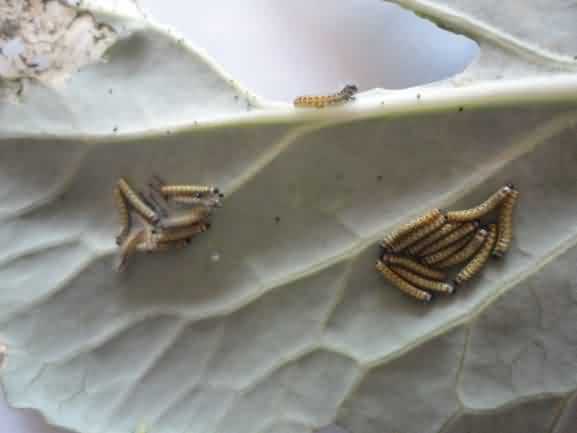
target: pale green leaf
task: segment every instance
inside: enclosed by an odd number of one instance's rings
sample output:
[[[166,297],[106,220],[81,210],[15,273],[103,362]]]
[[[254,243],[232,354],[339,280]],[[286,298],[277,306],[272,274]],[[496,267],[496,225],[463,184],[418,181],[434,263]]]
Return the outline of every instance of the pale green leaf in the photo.
[[[436,85],[393,92],[369,91],[345,107],[322,110],[296,110],[285,104],[262,102],[235,83],[199,51],[126,6],[115,10],[101,2],[95,18],[113,28],[117,37],[103,62],[85,64],[56,88],[27,79],[4,81],[5,92],[21,101],[0,106],[0,282],[0,340],[8,347],[1,380],[11,405],[39,409],[52,423],[86,433],[130,433],[145,425],[150,433],[301,433],[335,423],[354,433],[500,432],[565,431],[577,388],[577,62],[571,57],[577,34],[577,10],[571,2],[411,1],[397,2],[455,31],[477,39],[482,57],[458,78]],[[461,208],[474,205],[508,181],[521,191],[512,250],[504,261],[491,263],[480,278],[456,294],[424,307],[387,285],[374,269],[378,240],[398,224],[432,207]],[[124,275],[113,271],[117,222],[110,191],[118,177],[127,176],[143,187],[154,172],[176,182],[210,183],[221,186],[226,196],[210,231],[197,238],[187,250],[135,257]],[[23,83],[21,95],[10,89]]]

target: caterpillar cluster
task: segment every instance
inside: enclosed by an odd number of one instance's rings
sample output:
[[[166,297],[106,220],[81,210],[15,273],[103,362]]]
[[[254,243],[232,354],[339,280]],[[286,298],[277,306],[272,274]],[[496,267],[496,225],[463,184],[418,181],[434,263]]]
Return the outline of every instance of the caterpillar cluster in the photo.
[[[508,184],[501,188],[482,203],[471,209],[443,212],[438,209],[433,209],[411,222],[405,224],[391,234],[387,235],[381,243],[381,252],[376,268],[387,281],[404,293],[420,301],[427,302],[432,301],[433,293],[452,294],[456,287],[470,280],[480,273],[491,255],[501,258],[509,249],[513,235],[513,213],[519,194],[512,184]],[[499,212],[496,221],[483,224],[481,220],[488,219],[493,211]],[[448,278],[451,268],[461,266],[453,274],[452,281]]]
[[[221,200],[223,196],[216,187],[201,185],[169,185],[157,176],[153,176],[148,186],[148,192],[146,196],[133,188],[125,178],[120,178],[114,187],[113,194],[121,227],[120,233],[116,238],[116,244],[120,247],[115,267],[118,271],[125,270],[129,256],[137,252],[159,252],[177,248],[182,248],[189,244],[193,237],[209,229],[210,225],[209,219],[214,208],[221,206]],[[140,224],[134,224],[134,217],[138,220]]]

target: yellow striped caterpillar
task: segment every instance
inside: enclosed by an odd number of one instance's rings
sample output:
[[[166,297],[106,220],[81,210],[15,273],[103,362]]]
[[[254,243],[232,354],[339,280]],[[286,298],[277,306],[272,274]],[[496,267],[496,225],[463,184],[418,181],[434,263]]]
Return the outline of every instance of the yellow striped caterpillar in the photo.
[[[467,236],[471,233],[476,230],[479,224],[477,221],[470,222],[464,223],[457,229],[452,232],[447,236],[443,238],[432,244],[423,250],[420,255],[429,255],[441,250]]]
[[[332,95],[314,96],[301,96],[296,98],[293,103],[295,107],[300,107],[323,108],[327,106],[345,103],[354,99],[353,95],[357,93],[358,89],[356,85],[346,85],[342,90]]]
[[[144,200],[142,196],[131,187],[125,178],[120,178],[117,185],[126,200],[137,213],[149,223],[154,225],[158,223],[159,217],[158,213]]]
[[[438,229],[445,224],[446,220],[445,216],[441,214],[434,219],[428,224],[422,226],[410,232],[407,236],[402,238],[397,242],[392,245],[393,252],[400,252],[409,246],[427,236]]]
[[[441,211],[438,209],[433,209],[420,217],[412,221],[401,226],[391,234],[387,235],[381,243],[381,246],[387,250],[392,251],[394,245],[397,241],[399,239],[406,235],[410,232],[422,226],[429,224],[442,215]]]
[[[448,246],[443,249],[422,258],[422,262],[428,265],[435,265],[440,262],[455,254],[469,242],[469,237],[464,237],[458,241]]]
[[[441,281],[445,279],[446,275],[444,272],[433,269],[427,266],[421,264],[409,258],[395,255],[390,255],[386,254],[382,257],[382,261],[386,264],[391,265],[397,265],[405,268],[428,278]]]
[[[386,265],[382,261],[378,260],[376,265],[376,269],[381,272],[384,278],[404,293],[417,299],[424,302],[429,302],[432,298],[431,294],[425,291],[419,289],[402,278],[393,271]]]
[[[493,255],[497,257],[502,257],[508,250],[512,239],[513,231],[513,211],[519,195],[518,190],[513,190],[505,200],[501,208],[499,216],[498,233],[496,244],[493,251]]]
[[[497,235],[497,228],[495,224],[490,225],[488,234],[482,246],[470,262],[459,272],[455,278],[454,283],[458,285],[472,278],[479,273],[487,261],[491,253],[495,243]]]
[[[429,279],[420,276],[412,272],[397,266],[392,266],[391,268],[395,273],[408,282],[420,288],[448,294],[452,293],[454,289],[452,285],[447,283]]]
[[[473,237],[462,249],[446,259],[436,264],[436,266],[440,268],[446,268],[465,262],[475,254],[483,244],[488,234],[486,230],[480,228]]]
[[[129,233],[131,226],[131,220],[126,201],[122,192],[118,186],[115,186],[113,190],[114,201],[116,206],[120,221],[121,228],[120,232],[116,238],[116,244],[120,245]]]
[[[446,213],[448,221],[453,222],[463,222],[477,220],[491,211],[501,204],[506,197],[510,194],[513,189],[513,186],[509,184],[501,188],[482,203],[474,208],[458,211],[450,211]]]
[[[415,244],[408,249],[409,254],[413,255],[417,255],[427,247],[440,239],[445,237],[458,228],[462,224],[458,223],[447,223],[441,227],[441,228],[425,238]]]

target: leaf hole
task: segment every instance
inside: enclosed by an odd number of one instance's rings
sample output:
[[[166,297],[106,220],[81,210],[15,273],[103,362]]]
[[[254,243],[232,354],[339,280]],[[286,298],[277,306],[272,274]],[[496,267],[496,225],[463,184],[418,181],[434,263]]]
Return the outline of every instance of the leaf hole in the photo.
[[[333,93],[348,83],[356,83],[361,91],[377,87],[392,89],[400,89],[444,79],[463,71],[479,52],[477,44],[466,37],[442,30],[434,24],[396,5],[387,2],[371,0],[340,1],[326,0],[295,0],[288,2],[280,0],[218,0],[183,14],[182,3],[177,0],[162,1],[142,0],[141,4],[158,21],[178,29],[195,45],[200,46],[222,66],[226,72],[256,93],[268,99],[290,101],[300,95]],[[214,32],[215,26],[226,29],[226,32]]]

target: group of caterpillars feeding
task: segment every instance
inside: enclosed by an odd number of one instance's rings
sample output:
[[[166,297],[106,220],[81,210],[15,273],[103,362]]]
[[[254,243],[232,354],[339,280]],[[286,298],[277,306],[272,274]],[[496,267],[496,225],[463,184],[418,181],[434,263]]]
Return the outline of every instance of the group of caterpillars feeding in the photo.
[[[358,87],[353,84],[349,84],[337,93],[329,95],[307,96],[301,96],[296,98],[293,102],[295,107],[314,108],[324,108],[333,105],[339,105],[354,100],[354,96],[358,91]]]
[[[402,226],[397,230],[389,235],[381,242],[382,254],[375,267],[385,279],[404,293],[423,302],[431,302],[433,292],[443,294],[452,294],[455,288],[476,276],[483,268],[491,255],[501,257],[508,251],[513,235],[513,212],[519,193],[511,183],[501,188],[482,203],[476,207],[464,210],[443,212],[438,209],[433,209],[415,220]],[[481,219],[498,209],[497,221],[482,225]],[[462,266],[450,283],[447,274],[448,269],[458,265]]]
[[[201,185],[169,185],[157,176],[153,176],[148,186],[149,191],[147,196],[135,190],[125,178],[120,178],[117,182],[113,191],[116,207],[119,215],[121,230],[116,239],[116,244],[120,247],[115,267],[118,271],[125,269],[128,257],[137,252],[155,252],[166,251],[172,248],[182,248],[189,244],[194,236],[205,231],[210,228],[209,218],[214,208],[220,207],[223,195],[217,187]],[[134,224],[133,215],[139,220],[140,224]]]

